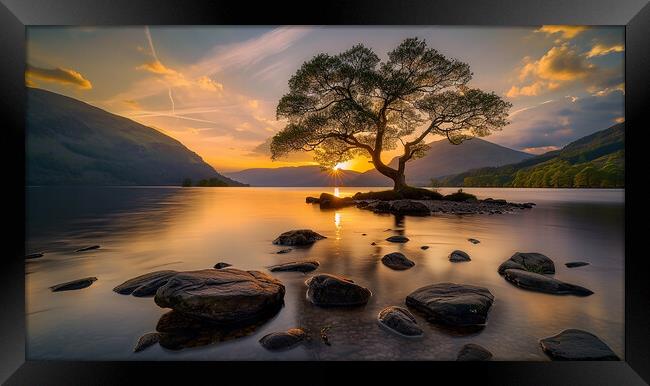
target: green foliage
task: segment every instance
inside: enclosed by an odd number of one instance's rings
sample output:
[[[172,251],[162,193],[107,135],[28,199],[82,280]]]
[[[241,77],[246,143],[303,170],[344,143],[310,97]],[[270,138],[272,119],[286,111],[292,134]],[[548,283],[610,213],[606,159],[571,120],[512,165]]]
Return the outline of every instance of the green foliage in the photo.
[[[390,190],[373,192],[357,193],[352,197],[356,200],[367,200],[371,199],[378,200],[387,201],[403,199],[420,199],[439,200],[443,199],[443,195],[435,191],[421,188],[410,187],[406,187],[399,190]]]
[[[203,187],[221,187],[228,186],[227,184],[219,179],[215,178],[212,178],[208,179],[200,179],[196,186]]]
[[[468,201],[475,201],[478,199],[475,195],[467,193],[462,191],[462,189],[460,189],[456,192],[448,195],[446,195],[442,198],[447,201],[463,202]]]

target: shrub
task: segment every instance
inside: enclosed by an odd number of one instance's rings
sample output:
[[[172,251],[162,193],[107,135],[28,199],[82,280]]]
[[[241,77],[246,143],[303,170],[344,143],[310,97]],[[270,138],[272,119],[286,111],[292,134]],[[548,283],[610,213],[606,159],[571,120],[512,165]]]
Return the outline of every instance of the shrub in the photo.
[[[443,200],[450,201],[462,202],[467,201],[476,201],[477,197],[474,195],[467,193],[463,192],[461,188],[457,192],[444,196]]]

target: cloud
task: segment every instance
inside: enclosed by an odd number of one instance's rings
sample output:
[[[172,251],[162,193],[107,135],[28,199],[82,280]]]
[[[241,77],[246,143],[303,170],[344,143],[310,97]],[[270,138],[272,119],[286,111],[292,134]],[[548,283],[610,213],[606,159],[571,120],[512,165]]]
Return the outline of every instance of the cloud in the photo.
[[[58,83],[64,85],[69,85],[84,90],[92,89],[92,83],[80,73],[74,70],[59,67],[51,69],[36,67],[28,64],[26,72],[26,80],[27,84],[34,84],[33,79],[37,79],[42,81]]]
[[[557,150],[561,148],[562,147],[556,146],[541,146],[539,147],[533,147],[523,148],[522,151],[533,154],[542,154],[551,151]]]
[[[280,160],[288,162],[313,162],[313,154],[309,152],[297,151],[288,154],[280,159]],[[271,154],[270,146],[273,137],[268,137],[265,141],[254,147],[248,155],[251,156],[261,156],[268,157],[270,160]]]
[[[164,65],[157,59],[150,62],[144,64],[135,68],[139,70],[144,70],[155,74],[173,76],[179,76],[178,72],[169,68]]]
[[[561,38],[567,40],[571,39],[575,37],[586,30],[590,27],[585,26],[573,25],[544,25],[536,31],[550,35],[560,35]]]
[[[624,44],[614,44],[608,45],[597,43],[591,49],[586,55],[587,58],[602,56],[612,53],[619,52],[624,52]]]

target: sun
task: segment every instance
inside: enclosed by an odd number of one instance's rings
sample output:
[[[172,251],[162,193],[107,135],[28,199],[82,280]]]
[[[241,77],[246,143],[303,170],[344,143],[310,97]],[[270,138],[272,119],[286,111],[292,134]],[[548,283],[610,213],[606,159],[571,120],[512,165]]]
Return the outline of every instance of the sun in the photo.
[[[337,171],[343,168],[344,164],[345,163],[336,163],[338,164],[334,165],[332,169],[335,171]]]

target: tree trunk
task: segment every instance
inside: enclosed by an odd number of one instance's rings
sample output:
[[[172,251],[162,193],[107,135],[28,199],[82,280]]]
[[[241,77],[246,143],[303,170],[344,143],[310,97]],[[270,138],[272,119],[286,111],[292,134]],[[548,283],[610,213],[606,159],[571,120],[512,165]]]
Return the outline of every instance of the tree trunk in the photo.
[[[404,189],[408,187],[408,186],[405,181],[405,176],[403,173],[401,174],[398,173],[393,179],[394,183],[394,187],[393,190],[395,191],[399,191]]]

